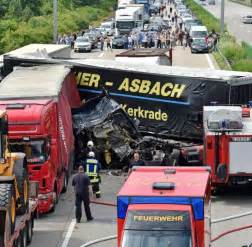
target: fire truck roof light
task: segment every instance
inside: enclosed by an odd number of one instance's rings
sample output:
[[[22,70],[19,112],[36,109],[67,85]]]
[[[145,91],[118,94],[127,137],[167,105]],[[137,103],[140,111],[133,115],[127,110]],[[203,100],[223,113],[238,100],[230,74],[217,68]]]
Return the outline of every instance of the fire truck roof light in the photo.
[[[154,183],[153,183],[152,187],[154,188],[152,189],[159,190],[174,190],[175,188],[175,183],[171,182],[156,182]]]
[[[129,204],[171,204],[188,205],[192,205],[195,220],[203,220],[204,218],[204,202],[203,198],[191,197],[175,197],[153,196],[135,196],[131,197],[127,196],[119,196],[117,199],[117,206],[118,208],[117,213],[117,217],[121,219],[125,219],[127,211]]]
[[[17,103],[18,104],[10,104],[6,106],[6,109],[24,109],[25,108],[25,104],[21,104]]]

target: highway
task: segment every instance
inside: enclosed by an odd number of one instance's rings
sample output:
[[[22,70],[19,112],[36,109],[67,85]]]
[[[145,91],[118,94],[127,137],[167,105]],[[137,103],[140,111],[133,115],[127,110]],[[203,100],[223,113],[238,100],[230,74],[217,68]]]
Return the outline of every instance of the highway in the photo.
[[[180,46],[177,46],[173,48],[173,66],[189,67],[196,68],[207,68],[218,69],[218,66],[212,55],[213,54],[191,54],[191,52],[189,48],[184,48]],[[124,51],[126,50],[121,49],[113,49],[113,51],[100,51],[99,49],[95,49],[90,53],[78,53],[72,52],[72,58],[77,58],[86,59],[90,58],[94,59],[100,59],[113,60],[115,57],[115,55]]]
[[[94,205],[92,203],[91,210],[95,219],[93,222],[86,222],[85,216],[79,225],[75,223],[74,214],[74,197],[73,190],[70,185],[66,194],[62,195],[55,213],[51,213],[41,217],[35,223],[35,228],[34,237],[31,247],[44,247],[46,242],[46,246],[55,247],[78,247],[92,240],[117,234],[116,233],[116,208],[108,206]],[[212,219],[216,219],[251,211],[252,199],[252,190],[247,191],[231,190],[222,195],[212,198]],[[101,186],[102,196],[101,201],[116,203],[116,195],[125,179],[125,176],[114,176],[104,174],[102,177],[102,182]],[[248,245],[252,243],[252,228],[241,232],[229,235],[213,243],[212,247],[224,247],[226,246],[239,247]],[[215,224],[212,225],[212,238],[225,231],[242,226],[251,224],[252,220],[252,216],[247,216],[242,218]],[[116,240],[110,241],[94,245],[100,247],[116,247]]]
[[[252,24],[245,24],[241,22],[241,18],[242,16],[252,14],[252,8],[250,7],[229,1],[225,1],[225,22],[230,33],[234,35],[238,41],[245,41],[252,45]],[[220,18],[221,2],[221,0],[216,0],[216,5],[203,5],[206,9],[218,18]]]

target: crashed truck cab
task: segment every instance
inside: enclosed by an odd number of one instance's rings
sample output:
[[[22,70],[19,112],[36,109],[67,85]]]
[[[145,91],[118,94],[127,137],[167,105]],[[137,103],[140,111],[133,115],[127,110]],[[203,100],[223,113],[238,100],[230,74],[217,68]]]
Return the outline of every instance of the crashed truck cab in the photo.
[[[131,246],[138,247],[158,246],[163,247],[171,246],[182,247],[190,246],[197,247],[210,246],[210,237],[211,233],[210,226],[210,175],[208,167],[174,167],[170,168],[164,167],[135,167],[120,191],[117,198],[117,212],[118,234],[118,247],[127,247]]]
[[[203,112],[204,124],[204,163],[211,167],[211,179],[213,188],[235,185],[245,185],[252,182],[252,167],[251,163],[252,137],[252,111],[251,107],[245,106],[204,106]]]

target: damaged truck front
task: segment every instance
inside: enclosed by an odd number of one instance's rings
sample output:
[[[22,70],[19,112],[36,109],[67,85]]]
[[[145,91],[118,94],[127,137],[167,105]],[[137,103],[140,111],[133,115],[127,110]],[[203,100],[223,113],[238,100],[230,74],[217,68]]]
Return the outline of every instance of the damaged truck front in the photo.
[[[79,109],[73,110],[74,130],[77,141],[77,153],[81,153],[86,143],[86,141],[90,139],[95,140],[96,146],[98,153],[104,153],[104,156],[100,157],[105,159],[106,164],[112,164],[112,158],[113,154],[117,157],[113,160],[118,160],[121,162],[126,161],[132,152],[132,147],[136,146],[137,141],[139,137],[139,134],[134,122],[122,109],[118,103],[105,94],[91,99],[86,102]]]

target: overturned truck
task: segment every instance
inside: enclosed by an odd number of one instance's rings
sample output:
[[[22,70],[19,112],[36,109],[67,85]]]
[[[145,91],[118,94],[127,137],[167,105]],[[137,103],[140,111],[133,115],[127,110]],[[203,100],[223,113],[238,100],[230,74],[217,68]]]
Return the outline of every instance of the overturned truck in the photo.
[[[202,150],[200,146],[203,142],[202,138],[203,134],[202,114],[203,106],[213,104],[247,104],[252,98],[252,73],[214,70],[194,69],[188,68],[140,65],[107,60],[60,60],[44,58],[26,57],[13,57],[9,56],[4,58],[4,75],[10,73],[14,66],[29,66],[47,63],[57,63],[69,65],[77,80],[77,85],[81,98],[86,101],[81,110],[74,112],[75,128],[82,142],[83,138],[93,138],[98,147],[106,154],[112,149],[113,153],[121,161],[129,158],[132,150],[139,149],[143,154],[145,159],[152,165],[169,164],[200,164],[202,159]],[[98,117],[97,125],[92,120],[92,116]],[[107,163],[112,158],[107,156]],[[105,108],[106,103],[111,108]],[[102,95],[106,90],[107,94]],[[102,128],[107,128],[107,132]],[[97,115],[99,112],[102,116]]]

